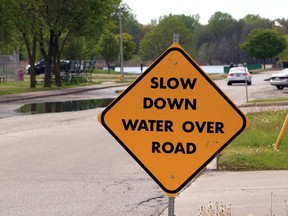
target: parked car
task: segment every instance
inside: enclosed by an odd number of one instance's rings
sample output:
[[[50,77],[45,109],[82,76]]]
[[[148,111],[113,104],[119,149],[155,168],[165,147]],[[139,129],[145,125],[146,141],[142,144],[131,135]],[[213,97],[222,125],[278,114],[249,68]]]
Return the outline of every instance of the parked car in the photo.
[[[45,73],[45,69],[46,65],[44,64],[46,64],[44,59],[41,60],[35,63],[34,70],[35,70],[35,74],[38,75],[43,74]],[[60,71],[67,70],[70,66],[70,61],[68,60],[60,60]],[[30,65],[27,65],[26,69],[26,73],[29,74],[30,74]],[[53,72],[53,64],[52,66],[52,74]]]
[[[227,75],[227,85],[232,85],[234,83],[246,83],[246,81],[248,85],[250,85],[252,84],[252,80],[251,75],[248,70],[247,67],[232,67],[231,69],[230,67],[229,73]]]
[[[269,79],[270,83],[272,86],[276,86],[277,89],[281,90],[285,87],[288,87],[288,69],[284,69],[277,73],[271,75],[271,77]]]
[[[35,63],[34,68],[36,76],[37,75],[43,74],[45,71],[45,60],[43,59]],[[29,74],[30,74],[30,66],[29,64],[26,68],[26,73]]]

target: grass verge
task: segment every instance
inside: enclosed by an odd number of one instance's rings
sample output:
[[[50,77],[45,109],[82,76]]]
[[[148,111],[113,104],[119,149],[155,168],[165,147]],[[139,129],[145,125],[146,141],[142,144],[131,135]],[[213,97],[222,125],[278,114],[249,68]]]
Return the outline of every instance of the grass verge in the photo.
[[[107,70],[96,70],[92,75],[92,81],[90,82],[78,82],[66,83],[64,80],[61,87],[56,87],[53,82],[51,88],[45,88],[43,85],[43,80],[44,76],[40,75],[36,77],[37,83],[36,88],[31,90],[30,85],[30,78],[29,74],[24,76],[24,81],[11,81],[5,82],[0,84],[0,95],[14,94],[31,92],[40,91],[46,91],[58,89],[69,88],[91,85],[96,85],[104,82],[123,83],[130,83],[134,81],[139,75],[135,74],[125,74],[124,80],[120,80],[119,75],[119,73],[111,71],[109,74]]]
[[[274,150],[274,144],[277,139],[287,114],[287,110],[283,110],[281,111],[270,111],[253,113],[247,114],[252,124],[232,142],[218,157],[218,167],[222,170],[243,170],[247,171],[252,170],[288,170],[288,136],[287,132],[284,136],[278,152]]]
[[[273,102],[271,103],[276,102],[284,102],[288,101],[288,98],[272,98],[270,99],[257,99],[249,101],[248,103],[268,103]]]

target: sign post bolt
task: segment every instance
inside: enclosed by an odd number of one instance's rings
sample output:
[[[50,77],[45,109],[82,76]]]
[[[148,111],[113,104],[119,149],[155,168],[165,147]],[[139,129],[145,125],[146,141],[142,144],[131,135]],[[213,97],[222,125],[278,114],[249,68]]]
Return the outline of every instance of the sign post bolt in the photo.
[[[179,43],[180,41],[179,37],[179,33],[173,33],[173,43]]]

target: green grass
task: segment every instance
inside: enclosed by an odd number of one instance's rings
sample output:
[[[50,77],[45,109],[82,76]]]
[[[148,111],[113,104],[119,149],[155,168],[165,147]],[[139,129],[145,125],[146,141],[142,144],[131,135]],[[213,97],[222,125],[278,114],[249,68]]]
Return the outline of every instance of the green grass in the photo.
[[[111,70],[109,74],[107,70],[96,70],[92,75],[92,82],[80,82],[74,83],[76,82],[70,83],[62,82],[62,87],[56,87],[52,82],[52,87],[50,88],[44,88],[43,85],[43,80],[44,76],[42,75],[37,76],[36,79],[38,82],[35,89],[31,89],[30,86],[30,78],[29,74],[24,76],[24,81],[10,81],[2,83],[0,83],[0,95],[14,94],[31,92],[38,91],[45,91],[58,89],[63,88],[71,88],[80,86],[95,85],[106,82],[121,83],[130,83],[134,81],[139,75],[125,73],[124,80],[120,80],[119,77],[119,73],[112,71]]]
[[[274,144],[278,137],[285,120],[287,113],[287,109],[282,111],[275,111],[251,113],[247,115],[251,121],[251,125],[232,142],[218,157],[218,168],[224,170],[288,170],[288,131],[284,136],[279,148],[279,152],[274,150]]]
[[[64,88],[69,88],[79,86],[89,85],[96,84],[94,81],[89,83],[82,83],[66,85],[67,84],[63,83],[63,86],[59,88],[52,84],[52,87],[50,88],[46,88],[43,86],[43,82],[38,82],[35,89],[31,89],[30,86],[30,82],[26,77],[24,81],[10,81],[3,83],[0,84],[0,96],[3,95],[15,94],[22,93],[32,92],[39,91],[46,91],[59,89]],[[36,79],[39,80],[39,78]]]
[[[272,98],[270,99],[257,99],[249,101],[249,103],[260,103],[267,102],[265,103],[274,102],[284,102],[288,101],[288,98]]]

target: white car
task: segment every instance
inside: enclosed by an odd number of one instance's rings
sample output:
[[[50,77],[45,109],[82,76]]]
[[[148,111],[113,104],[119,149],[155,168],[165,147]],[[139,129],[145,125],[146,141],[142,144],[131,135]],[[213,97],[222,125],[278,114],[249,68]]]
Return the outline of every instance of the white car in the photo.
[[[272,86],[276,86],[277,89],[281,90],[285,87],[288,87],[288,69],[285,69],[283,70],[278,73],[272,74],[270,78],[269,77],[270,83]]]
[[[230,67],[229,73],[227,75],[227,85],[232,85],[234,83],[246,83],[246,81],[248,85],[251,85],[252,83],[251,75],[248,70],[247,67],[232,67],[231,69]]]

